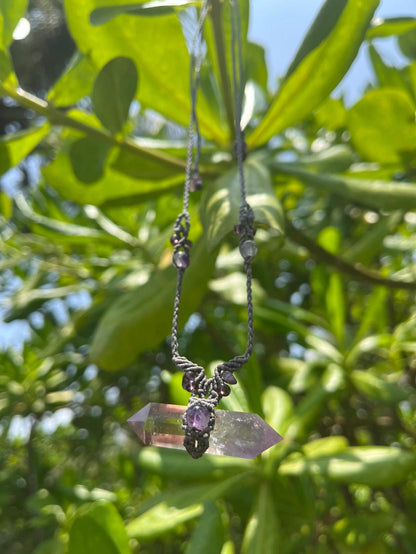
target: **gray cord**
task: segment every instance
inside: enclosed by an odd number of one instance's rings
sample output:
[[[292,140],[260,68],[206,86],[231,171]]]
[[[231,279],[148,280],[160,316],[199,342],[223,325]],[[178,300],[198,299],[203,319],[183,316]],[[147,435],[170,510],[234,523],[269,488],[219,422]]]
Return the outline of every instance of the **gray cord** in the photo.
[[[209,446],[209,437],[215,423],[215,409],[222,397],[228,395],[230,391],[229,384],[236,384],[233,373],[242,367],[249,359],[252,353],[254,336],[252,292],[252,261],[256,251],[254,240],[254,213],[247,201],[244,168],[244,162],[246,147],[243,132],[241,128],[241,118],[244,88],[241,36],[241,27],[238,0],[230,0],[232,32],[231,41],[232,69],[234,96],[236,142],[235,146],[241,193],[241,206],[239,212],[238,232],[240,236],[240,251],[243,257],[246,276],[247,308],[247,344],[245,352],[217,366],[212,377],[207,379],[204,369],[179,353],[178,330],[178,322],[184,272],[189,264],[189,252],[191,244],[188,238],[190,225],[189,202],[193,173],[198,167],[201,141],[196,110],[197,95],[202,58],[202,28],[210,6],[210,0],[206,0],[202,8],[196,33],[192,42],[191,65],[191,114],[188,132],[188,143],[183,208],[174,225],[174,234],[171,240],[174,246],[173,261],[178,273],[173,313],[171,342],[172,358],[175,365],[184,372],[184,387],[192,393],[188,406],[183,418],[183,427],[185,432],[184,445],[190,455],[199,459]],[[203,429],[199,430],[189,423],[189,416],[193,410],[201,410],[210,419]]]

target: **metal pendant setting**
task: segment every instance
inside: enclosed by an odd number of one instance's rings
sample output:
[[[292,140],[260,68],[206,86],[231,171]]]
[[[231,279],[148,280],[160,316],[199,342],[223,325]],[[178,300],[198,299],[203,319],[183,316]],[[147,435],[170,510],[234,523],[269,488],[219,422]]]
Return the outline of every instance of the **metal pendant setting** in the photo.
[[[188,450],[187,444],[189,440],[191,451],[196,452],[195,458],[201,457],[203,453],[251,459],[257,456],[269,448],[280,442],[283,438],[258,415],[251,413],[228,411],[217,409],[213,411],[213,416],[207,414],[197,404],[194,410],[190,407],[169,404],[149,403],[129,419],[128,423],[144,445],[151,445],[161,447]],[[212,417],[214,418],[212,429],[210,424]]]

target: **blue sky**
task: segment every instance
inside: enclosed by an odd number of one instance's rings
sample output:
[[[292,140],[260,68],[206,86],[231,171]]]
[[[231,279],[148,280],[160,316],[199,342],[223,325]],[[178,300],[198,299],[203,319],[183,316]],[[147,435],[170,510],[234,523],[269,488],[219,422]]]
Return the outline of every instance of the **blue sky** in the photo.
[[[251,40],[260,44],[266,48],[266,53],[269,70],[269,84],[272,89],[276,88],[277,78],[283,75],[301,42],[304,35],[323,3],[323,0],[251,0],[251,7],[249,36]],[[372,75],[367,59],[365,48],[363,46],[347,77],[339,89],[344,93],[348,103],[352,103],[361,94],[367,82],[371,81]],[[384,18],[404,15],[416,17],[416,0],[382,0],[375,16]],[[402,63],[402,58],[396,47],[394,40],[384,39],[377,44],[386,62],[394,65]]]

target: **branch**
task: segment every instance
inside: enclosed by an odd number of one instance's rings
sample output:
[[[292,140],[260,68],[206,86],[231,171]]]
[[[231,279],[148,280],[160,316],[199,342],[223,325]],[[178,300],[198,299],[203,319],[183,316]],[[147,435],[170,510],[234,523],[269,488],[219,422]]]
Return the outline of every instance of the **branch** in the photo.
[[[136,155],[154,160],[166,165],[184,170],[186,166],[186,161],[156,149],[149,148],[138,145],[132,139],[126,138],[120,138],[111,134],[107,130],[97,128],[75,119],[63,111],[58,109],[51,104],[21,89],[9,89],[0,84],[0,93],[9,96],[25,108],[32,110],[48,119],[52,124],[71,128],[80,131],[102,143],[109,144]],[[209,166],[201,166],[201,172],[207,174],[215,174],[218,172]]]
[[[288,221],[286,223],[286,233],[288,237],[298,244],[305,247],[308,251],[318,259],[333,267],[343,273],[350,275],[358,281],[371,283],[375,285],[382,286],[393,289],[397,289],[416,290],[416,282],[402,281],[383,277],[378,272],[362,267],[361,264],[352,264],[341,258],[331,253],[316,243],[301,231],[297,229]]]
[[[227,68],[227,60],[225,52],[224,36],[222,10],[222,2],[219,0],[213,0],[211,6],[211,16],[213,28],[217,59],[220,75],[222,94],[224,101],[229,129],[232,142],[234,142],[235,138],[234,111],[233,104],[231,83]]]

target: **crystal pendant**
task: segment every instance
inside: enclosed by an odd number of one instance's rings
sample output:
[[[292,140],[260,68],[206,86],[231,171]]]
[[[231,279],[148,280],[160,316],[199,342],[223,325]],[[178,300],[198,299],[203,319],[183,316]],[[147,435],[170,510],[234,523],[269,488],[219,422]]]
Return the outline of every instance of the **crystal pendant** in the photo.
[[[251,413],[215,410],[215,426],[210,435],[209,447],[205,453],[245,458],[253,458],[272,446],[280,442],[283,438],[258,415]],[[149,403],[129,419],[128,422],[143,444],[185,450],[183,443],[184,437],[184,431],[182,427],[182,417],[186,410],[185,406],[167,404]]]

